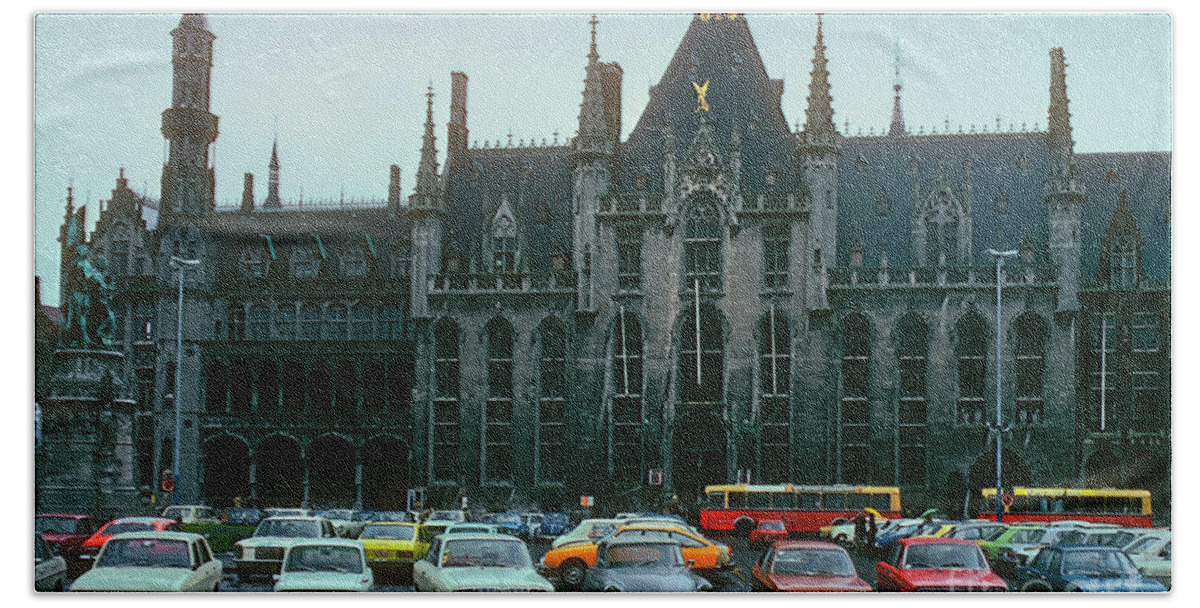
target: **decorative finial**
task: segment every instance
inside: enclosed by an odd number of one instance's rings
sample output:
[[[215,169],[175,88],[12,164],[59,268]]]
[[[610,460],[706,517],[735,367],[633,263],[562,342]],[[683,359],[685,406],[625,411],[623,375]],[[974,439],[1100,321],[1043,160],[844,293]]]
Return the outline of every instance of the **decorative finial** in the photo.
[[[591,27],[591,39],[589,55],[588,56],[590,61],[595,62],[599,57],[597,47],[597,42],[596,37],[598,20],[596,14],[592,14],[589,23]]]

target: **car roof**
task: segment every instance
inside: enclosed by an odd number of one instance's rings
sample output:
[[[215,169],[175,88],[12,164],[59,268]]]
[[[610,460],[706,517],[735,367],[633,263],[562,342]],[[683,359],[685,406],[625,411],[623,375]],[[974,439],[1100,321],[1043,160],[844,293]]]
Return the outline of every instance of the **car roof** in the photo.
[[[1047,548],[1057,549],[1068,552],[1091,551],[1120,552],[1123,550],[1119,547],[1100,545],[1053,545]]]
[[[176,523],[174,519],[152,516],[131,516],[129,517],[122,517],[111,520],[108,524],[123,523],[143,523],[152,524],[160,522]]]
[[[201,535],[192,533],[168,531],[142,531],[140,532],[132,532],[120,533],[112,536],[108,541],[127,539],[154,539],[171,540],[190,541],[203,538]]]
[[[821,541],[799,540],[779,540],[771,544],[778,550],[781,549],[833,549],[845,552],[844,548],[834,543]]]
[[[324,521],[328,518],[317,516],[282,515],[284,516],[273,516],[262,519],[262,522],[273,521],[312,521],[319,522]]]
[[[419,524],[412,522],[384,521],[374,521],[372,522],[367,522],[367,527],[378,526],[396,526],[417,527]]]
[[[642,538],[621,538],[609,537],[596,544],[598,546],[603,545],[607,547],[622,545],[629,545],[648,544],[661,545],[665,544],[669,545],[682,546],[679,542],[668,539],[662,539],[656,538],[652,539]]]
[[[363,548],[362,542],[356,539],[338,538],[313,538],[309,539],[298,539],[293,541],[288,544],[288,550],[298,546],[340,546],[356,548]]]
[[[904,545],[925,544],[956,544],[972,546],[977,546],[975,542],[966,539],[962,539],[942,537],[913,537],[898,540],[898,542]]]
[[[90,515],[82,514],[60,513],[38,513],[34,518],[50,518],[73,519],[83,519],[93,517]]]
[[[474,533],[456,534],[451,537],[454,541],[469,540],[492,540],[510,542],[519,542],[524,544],[521,540],[511,535],[496,533]]]

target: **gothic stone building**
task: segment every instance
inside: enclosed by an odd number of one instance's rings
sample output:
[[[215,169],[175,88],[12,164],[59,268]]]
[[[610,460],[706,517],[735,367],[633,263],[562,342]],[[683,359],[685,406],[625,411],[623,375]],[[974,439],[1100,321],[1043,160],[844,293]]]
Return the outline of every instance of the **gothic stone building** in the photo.
[[[1001,324],[1005,484],[1148,486],[1161,512],[1169,507],[1170,407],[1170,153],[1075,154],[1062,49],[1049,50],[1049,127],[914,133],[905,126],[897,84],[889,133],[856,137],[835,127],[821,23],[818,27],[803,127],[792,131],[781,109],[782,81],[768,77],[744,15],[696,15],[628,139],[621,140],[622,68],[599,58],[594,21],[577,134],[563,145],[468,145],[467,75],[452,73],[446,151],[439,169],[431,93],[416,188],[403,198],[395,165],[385,203],[349,205],[280,201],[281,161],[273,149],[266,200],[256,201],[250,173],[240,208],[215,206],[209,148],[219,132],[208,102],[214,35],[202,15],[186,15],[173,32],[174,88],[161,128],[170,146],[157,206],[119,180],[91,238],[94,253],[116,282],[127,382],[138,388],[133,477],[147,490],[171,463],[174,398],[184,405],[183,497],[220,504],[242,495],[262,504],[402,506],[406,488],[425,488],[432,503],[446,504],[461,495],[495,509],[520,498],[558,509],[589,493],[610,507],[669,492],[690,499],[707,483],[733,481],[745,470],[755,482],[899,484],[912,504],[962,509],[964,497],[994,482],[995,341]],[[177,276],[168,264],[172,255],[201,260],[185,277],[182,394],[173,395]],[[988,248],[1019,250],[1003,267],[1003,318],[995,316],[996,270]],[[644,488],[651,469],[663,471],[663,489]]]

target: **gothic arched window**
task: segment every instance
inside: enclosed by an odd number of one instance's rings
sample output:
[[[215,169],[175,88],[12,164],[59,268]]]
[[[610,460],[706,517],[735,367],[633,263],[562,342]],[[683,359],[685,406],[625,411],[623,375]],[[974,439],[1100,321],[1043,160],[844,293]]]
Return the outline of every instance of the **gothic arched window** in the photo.
[[[900,379],[900,396],[898,406],[898,442],[899,446],[898,483],[903,484],[923,485],[926,481],[926,433],[927,415],[926,390],[927,326],[918,315],[910,313],[900,320],[897,327],[898,334],[897,339]]]
[[[566,457],[566,436],[565,432],[566,414],[566,336],[562,323],[550,316],[542,322],[540,329],[540,393],[537,435],[538,481],[560,481],[564,480]]]
[[[680,335],[679,394],[682,401],[715,403],[723,400],[723,330],[721,318],[711,305],[701,304],[698,315],[695,305],[690,306],[682,319]]]
[[[242,251],[241,258],[241,274],[246,277],[251,278],[263,278],[267,276],[269,269],[270,260],[264,253],[260,247],[247,247]]]
[[[347,320],[347,309],[345,305],[340,303],[331,303],[328,307],[327,311],[328,319],[328,327],[326,335],[327,339],[342,340],[346,340],[348,327]]]
[[[431,442],[431,449],[433,480],[456,480],[458,475],[459,417],[459,393],[460,379],[459,356],[459,328],[451,319],[443,318],[434,326],[436,387],[431,416],[433,423]]]
[[[360,247],[355,246],[346,248],[342,251],[341,262],[342,275],[348,277],[365,277],[368,272],[368,265],[365,251]]]
[[[1111,272],[1110,281],[1113,288],[1134,288],[1137,284],[1137,243],[1132,237],[1124,235],[1113,240],[1111,255]]]
[[[1016,354],[1017,376],[1016,399],[1016,419],[1018,423],[1027,424],[1044,423],[1043,391],[1044,347],[1047,330],[1046,323],[1036,314],[1030,312],[1022,315],[1016,320]]]
[[[513,424],[513,357],[514,333],[511,324],[502,318],[494,318],[487,327],[488,385],[488,397],[486,405],[484,439],[485,480],[511,482],[513,478],[512,428]]]
[[[959,393],[957,420],[959,424],[986,424],[985,391],[987,335],[984,319],[974,313],[968,313],[957,322],[956,329],[958,338],[955,352],[958,363]]]
[[[688,212],[684,237],[686,276],[685,290],[696,289],[697,281],[700,291],[719,291],[721,287],[721,251],[722,229],[719,215],[715,202],[710,195],[703,195],[693,200]]]
[[[950,190],[947,188],[931,196],[928,208],[923,218],[925,230],[924,257],[924,266],[953,265],[957,263],[959,246],[959,223],[961,212],[958,204]]]
[[[759,323],[760,381],[759,425],[760,429],[760,461],[761,481],[767,483],[785,483],[790,481],[790,402],[790,344],[791,334],[787,319],[772,308]]]
[[[866,482],[869,472],[869,424],[870,420],[869,393],[870,327],[867,318],[858,312],[846,316],[842,323],[842,394],[839,421],[840,425],[841,471],[840,482],[857,484]]]
[[[644,417],[642,394],[643,373],[642,358],[642,329],[636,316],[622,310],[613,325],[610,341],[612,345],[612,378],[613,392],[609,424],[611,468],[615,479],[623,481],[637,481],[641,479],[642,467],[642,436],[640,431]]]
[[[252,304],[248,313],[249,321],[248,327],[249,331],[249,339],[254,340],[269,340],[271,337],[271,313],[266,303],[259,303],[257,304]]]
[[[293,250],[291,264],[292,262],[292,276],[296,278],[316,278],[320,270],[320,260],[315,252],[311,247],[305,246],[298,246]]]

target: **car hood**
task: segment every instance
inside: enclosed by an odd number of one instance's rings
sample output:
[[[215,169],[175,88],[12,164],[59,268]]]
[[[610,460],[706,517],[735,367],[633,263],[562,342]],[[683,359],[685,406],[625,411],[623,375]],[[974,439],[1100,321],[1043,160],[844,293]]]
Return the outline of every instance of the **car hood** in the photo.
[[[1116,576],[1064,576],[1064,580],[1083,591],[1092,592],[1158,592],[1167,591],[1166,587],[1157,581],[1141,576],[1132,577],[1115,575]]]
[[[367,572],[357,574],[329,572],[290,572],[281,574],[279,580],[274,587],[274,591],[366,591],[369,587],[371,575]]]
[[[273,537],[265,536],[263,537],[250,537],[237,541],[237,545],[250,548],[262,546],[280,547],[285,546],[300,540],[312,540],[305,538],[283,537]]]
[[[550,583],[534,572],[532,568],[478,567],[443,568],[441,579],[446,586],[451,589],[490,589],[529,588],[552,589]]]
[[[102,567],[93,569],[83,574],[71,586],[71,591],[144,591],[148,592],[171,591],[178,591],[192,571],[184,568],[115,567]]]
[[[625,592],[693,592],[705,581],[684,568],[679,568],[663,568],[641,569],[630,568],[596,569],[589,571],[585,583],[585,590],[603,591],[611,586]]]
[[[775,584],[778,589],[786,591],[802,591],[806,592],[833,591],[871,591],[871,587],[864,581],[856,576],[804,575],[769,575],[770,580]]]
[[[903,577],[912,584],[919,587],[954,587],[958,588],[979,587],[1006,587],[1004,581],[988,570],[952,569],[911,569],[903,571]]]

